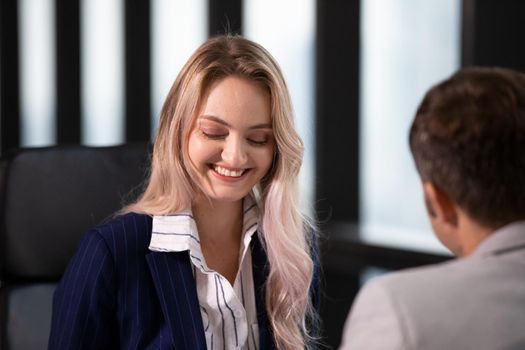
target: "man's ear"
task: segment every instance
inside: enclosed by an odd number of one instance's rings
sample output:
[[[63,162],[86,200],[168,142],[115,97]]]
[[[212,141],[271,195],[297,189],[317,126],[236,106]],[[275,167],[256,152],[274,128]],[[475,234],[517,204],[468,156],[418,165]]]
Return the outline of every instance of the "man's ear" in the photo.
[[[453,201],[449,198],[447,194],[442,191],[433,183],[428,181],[423,181],[423,189],[426,208],[432,220],[438,220],[445,224],[457,226],[458,220],[458,214]]]

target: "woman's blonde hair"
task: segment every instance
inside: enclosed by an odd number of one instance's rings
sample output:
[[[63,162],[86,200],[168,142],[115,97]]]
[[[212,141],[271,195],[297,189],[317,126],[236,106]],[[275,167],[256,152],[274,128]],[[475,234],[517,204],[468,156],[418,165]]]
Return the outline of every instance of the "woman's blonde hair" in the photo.
[[[253,190],[261,210],[262,216],[259,234],[268,257],[269,275],[266,284],[266,308],[274,339],[278,349],[302,349],[310,347],[311,339],[308,320],[315,320],[316,316],[312,306],[309,292],[313,277],[310,223],[299,210],[298,176],[303,156],[303,143],[294,126],[292,108],[289,93],[278,64],[263,47],[242,37],[225,35],[212,38],[205,42],[191,57],[180,72],[169,93],[162,109],[160,123],[154,144],[149,181],[144,191],[137,201],[124,208],[122,212],[138,212],[153,215],[161,215],[176,212],[191,206],[191,201],[200,189],[191,176],[191,163],[188,158],[187,142],[200,108],[213,84],[229,76],[239,76],[262,85],[270,92],[272,124],[276,150],[271,170]]]

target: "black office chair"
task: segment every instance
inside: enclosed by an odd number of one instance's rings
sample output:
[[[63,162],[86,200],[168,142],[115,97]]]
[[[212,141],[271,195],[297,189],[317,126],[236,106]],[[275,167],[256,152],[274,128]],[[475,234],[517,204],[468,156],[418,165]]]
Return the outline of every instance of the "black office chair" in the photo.
[[[147,144],[131,144],[114,147],[99,147],[65,146],[16,150],[3,156],[0,161],[0,347],[7,350],[30,349],[46,349],[50,329],[52,297],[56,284],[76,249],[81,237],[86,230],[107,219],[121,207],[123,201],[133,196],[129,191],[138,191],[146,173],[148,149]]]

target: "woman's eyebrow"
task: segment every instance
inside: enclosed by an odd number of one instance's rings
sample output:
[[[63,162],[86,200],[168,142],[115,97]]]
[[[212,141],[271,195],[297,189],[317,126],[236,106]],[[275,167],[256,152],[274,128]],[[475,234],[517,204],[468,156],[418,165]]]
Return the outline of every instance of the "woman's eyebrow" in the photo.
[[[209,120],[216,122],[225,126],[230,127],[230,125],[225,121],[218,117],[210,115],[203,115],[199,118]]]
[[[210,115],[203,115],[199,118],[209,120],[223,125],[231,129],[231,125],[222,119],[216,116]],[[262,124],[257,124],[249,127],[248,129],[272,129],[272,124],[268,123],[260,123]]]
[[[272,125],[268,123],[263,123],[261,124],[254,125],[248,128],[251,130],[252,129],[272,129]]]

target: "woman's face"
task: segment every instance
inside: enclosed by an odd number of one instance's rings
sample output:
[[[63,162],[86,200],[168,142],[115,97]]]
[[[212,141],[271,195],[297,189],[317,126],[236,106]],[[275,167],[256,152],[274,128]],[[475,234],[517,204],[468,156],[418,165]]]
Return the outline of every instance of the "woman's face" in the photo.
[[[208,197],[217,201],[238,201],[248,194],[253,187],[267,174],[271,166],[274,152],[274,143],[271,120],[270,99],[269,93],[261,86],[244,78],[230,76],[219,81],[212,86],[208,96],[201,107],[199,115],[189,137],[188,144],[188,153],[191,161],[196,169],[198,182]]]

